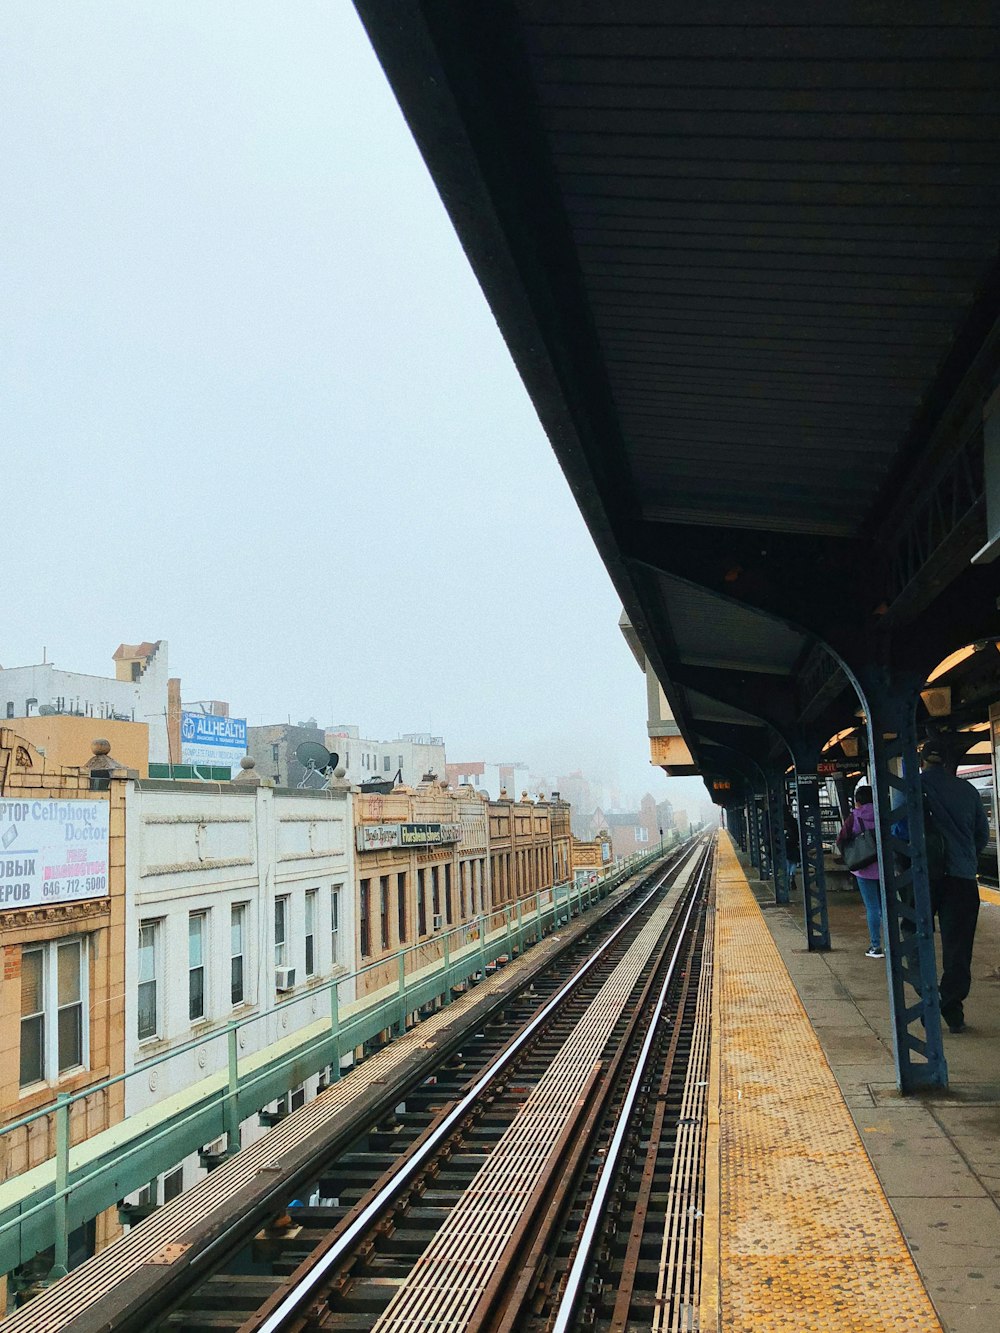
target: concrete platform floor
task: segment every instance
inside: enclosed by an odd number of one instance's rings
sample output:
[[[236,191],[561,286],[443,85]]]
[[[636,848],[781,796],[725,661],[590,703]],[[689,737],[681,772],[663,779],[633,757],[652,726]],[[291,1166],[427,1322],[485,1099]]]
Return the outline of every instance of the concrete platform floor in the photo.
[[[863,906],[856,889],[833,887],[828,895],[832,950],[810,954],[806,948],[800,901],[779,909],[768,896],[771,886],[750,880],[767,923],[815,1029],[940,1318],[948,1333],[996,1333],[1000,1328],[1000,906],[985,901],[981,906],[973,963],[973,985],[966,1007],[967,1030],[959,1035],[943,1034],[951,1087],[946,1092],[902,1098],[896,1090],[888,1012],[888,993],[885,964],[865,957],[868,939]],[[835,886],[848,881],[847,875],[834,877]]]

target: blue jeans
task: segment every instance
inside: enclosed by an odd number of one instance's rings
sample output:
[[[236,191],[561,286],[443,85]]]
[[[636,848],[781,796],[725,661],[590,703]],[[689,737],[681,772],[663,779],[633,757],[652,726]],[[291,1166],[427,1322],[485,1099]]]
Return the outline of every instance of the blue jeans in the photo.
[[[855,876],[865,907],[870,938],[870,944],[872,949],[881,951],[882,947],[882,912],[880,883],[878,879],[868,879]]]

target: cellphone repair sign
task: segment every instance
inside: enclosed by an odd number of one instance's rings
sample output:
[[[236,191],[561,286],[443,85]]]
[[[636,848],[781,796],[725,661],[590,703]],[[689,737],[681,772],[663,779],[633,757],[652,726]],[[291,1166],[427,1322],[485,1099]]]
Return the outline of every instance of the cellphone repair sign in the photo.
[[[0,912],[108,896],[109,889],[109,803],[95,800],[0,800]]]

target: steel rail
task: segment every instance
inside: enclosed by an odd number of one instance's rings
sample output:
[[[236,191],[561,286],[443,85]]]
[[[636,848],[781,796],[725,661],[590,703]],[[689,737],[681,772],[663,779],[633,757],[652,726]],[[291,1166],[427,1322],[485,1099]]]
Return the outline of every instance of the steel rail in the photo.
[[[581,1169],[586,1158],[592,1155],[602,1120],[613,1118],[612,1104],[620,1093],[621,1069],[636,1044],[639,1025],[649,1023],[649,1003],[658,990],[658,978],[676,940],[684,936],[687,922],[683,905],[698,893],[697,876],[683,891],[676,916],[670,923],[615,1052],[602,1074],[602,1087],[593,1098],[582,1101],[552,1156],[552,1164],[526,1208],[524,1217],[497,1270],[484,1290],[467,1328],[472,1333],[511,1333],[518,1328],[545,1258],[552,1253],[554,1236],[565,1212],[567,1201],[581,1190]],[[558,1170],[560,1185],[553,1189],[550,1178]],[[502,1300],[502,1314],[496,1308]],[[530,1241],[528,1253],[522,1253]],[[537,1220],[544,1206],[544,1216]]]
[[[581,1292],[607,1199],[620,1159],[632,1111],[644,1078],[657,1027],[662,1016],[691,917],[700,898],[699,891],[711,860],[708,848],[698,872],[698,884],[689,904],[628,1089],[624,1098],[616,1127],[605,1157],[587,1213],[585,1222],[551,1328],[553,1333],[569,1333]]]
[[[667,876],[684,865],[683,859],[679,865],[663,869],[655,886],[612,932],[488,1067],[427,1138],[420,1151],[412,1156],[400,1172],[373,1198],[345,1231],[291,1291],[258,1323],[247,1323],[244,1327],[259,1333],[277,1333],[287,1321],[298,1313],[330,1270],[341,1262],[393,1199],[398,1195],[487,1088],[530,1040],[650,901],[659,893]]]

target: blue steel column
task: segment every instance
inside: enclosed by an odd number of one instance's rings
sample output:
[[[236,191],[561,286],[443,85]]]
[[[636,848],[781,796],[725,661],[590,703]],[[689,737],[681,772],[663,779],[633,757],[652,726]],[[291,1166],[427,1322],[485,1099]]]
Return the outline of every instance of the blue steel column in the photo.
[[[746,839],[744,813],[742,807],[736,807],[734,806],[729,808],[729,813],[733,823],[733,828],[737,843],[741,851],[746,852]]]
[[[860,677],[866,711],[880,863],[887,966],[897,1082],[904,1094],[928,1087],[947,1087],[948,1077],[942,1039],[930,893],[924,836],[923,803],[917,752],[916,705],[920,684],[915,681],[890,681],[887,671],[873,671]]]
[[[751,864],[759,869],[760,860],[759,841],[759,829],[757,815],[755,795],[751,792],[748,796],[747,801],[748,845],[747,852]]]
[[[760,860],[759,864],[760,878],[765,881],[771,878],[772,872],[771,839],[769,825],[768,796],[766,786],[763,792],[755,794],[755,803],[758,827],[758,839],[760,851]]]
[[[823,851],[818,779],[815,769],[817,757],[813,751],[795,755],[795,775],[797,794],[800,840],[800,861],[803,886],[803,902],[808,950],[829,950],[830,940]]]
[[[772,865],[776,904],[787,904],[789,900],[789,891],[788,862],[784,824],[784,808],[783,801],[784,777],[782,771],[769,769],[766,774],[769,822],[771,839]]]

